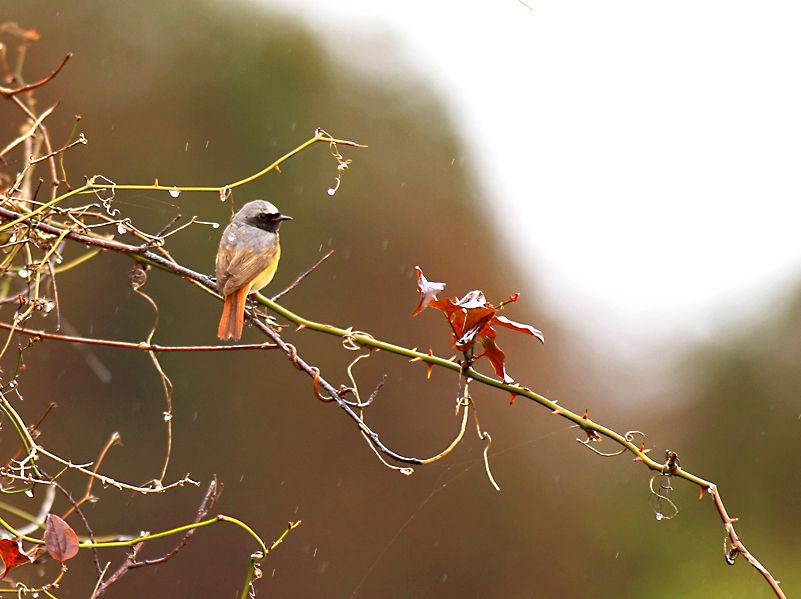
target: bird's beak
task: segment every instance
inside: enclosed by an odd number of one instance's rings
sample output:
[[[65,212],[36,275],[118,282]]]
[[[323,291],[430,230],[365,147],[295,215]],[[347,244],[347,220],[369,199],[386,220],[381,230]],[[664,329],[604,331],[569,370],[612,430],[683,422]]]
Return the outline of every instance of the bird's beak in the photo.
[[[289,220],[293,220],[293,217],[287,215],[281,214],[279,214],[276,218],[276,220],[281,221]]]

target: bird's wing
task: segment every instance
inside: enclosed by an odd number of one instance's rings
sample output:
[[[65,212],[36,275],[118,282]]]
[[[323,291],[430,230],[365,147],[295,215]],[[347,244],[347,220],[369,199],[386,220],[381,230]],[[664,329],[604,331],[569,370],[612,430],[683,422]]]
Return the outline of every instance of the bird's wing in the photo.
[[[275,235],[260,231],[260,235],[254,237],[244,234],[246,231],[237,230],[248,226],[231,223],[226,229],[223,234],[217,256],[216,265],[216,272],[218,288],[222,296],[227,296],[248,284],[271,265],[278,255],[278,246]]]

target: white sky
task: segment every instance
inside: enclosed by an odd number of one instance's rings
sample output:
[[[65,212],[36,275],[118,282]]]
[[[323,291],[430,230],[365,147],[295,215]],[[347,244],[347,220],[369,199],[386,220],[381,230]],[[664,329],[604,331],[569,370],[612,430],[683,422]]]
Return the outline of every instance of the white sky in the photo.
[[[443,95],[468,143],[467,161],[480,172],[481,184],[523,267],[535,278],[542,293],[563,315],[594,324],[589,335],[602,341],[613,333],[624,344],[650,344],[672,332],[700,335],[750,313],[801,279],[801,34],[801,2],[529,0],[530,11],[516,0],[441,0],[394,2],[375,0],[277,0],[271,3],[303,18],[343,58],[376,74],[404,63],[415,69]],[[387,48],[400,55],[387,63]]]

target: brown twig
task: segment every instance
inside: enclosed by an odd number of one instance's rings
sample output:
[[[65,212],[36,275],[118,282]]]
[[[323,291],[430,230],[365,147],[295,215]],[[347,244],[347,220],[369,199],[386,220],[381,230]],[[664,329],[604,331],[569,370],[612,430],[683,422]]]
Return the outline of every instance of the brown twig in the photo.
[[[96,599],[102,596],[108,588],[120,580],[130,569],[132,564],[136,559],[138,553],[142,548],[145,542],[140,542],[133,546],[126,559],[108,579],[97,585],[90,599]]]
[[[214,474],[212,480],[202,501],[197,510],[195,518],[193,522],[196,524],[206,517],[215,506],[221,494],[221,489],[216,476]],[[172,550],[160,557],[146,560],[133,562],[131,568],[135,568],[155,565],[167,562],[189,543],[196,529],[191,529],[186,531],[177,545]]]
[[[15,89],[11,89],[0,86],[0,94],[4,97],[9,98],[21,93],[27,92],[42,86],[46,84],[57,76],[69,60],[73,55],[72,52],[66,55],[52,72],[44,78],[37,82],[25,85]]]
[[[92,471],[97,474],[100,467],[111,447],[120,441],[120,436],[118,432],[114,432],[106,443],[95,461]],[[74,510],[78,508],[88,501],[93,500],[92,489],[95,481],[95,477],[89,477],[86,489],[83,496],[76,502],[74,506],[69,509],[62,515],[62,519],[66,520]]]
[[[109,578],[98,585],[91,599],[96,599],[102,596],[110,586],[119,581],[129,570],[140,567],[160,564],[169,561],[189,543],[195,531],[194,527],[186,531],[177,545],[170,551],[161,557],[148,560],[137,561],[137,556],[143,545],[142,543],[135,545],[125,560]],[[220,495],[220,488],[215,474],[209,485],[202,501],[199,506],[193,523],[196,524],[205,518],[214,507]]]
[[[286,294],[291,291],[304,279],[315,270],[326,260],[332,255],[334,254],[334,250],[330,250],[314,264],[305,271],[298,275],[292,283],[286,288],[271,298],[274,302]]]
[[[51,181],[51,201],[56,198],[59,181],[56,162],[54,153],[48,130],[42,121],[44,120],[42,116],[37,117],[25,103],[15,96],[12,96],[11,99],[27,116],[35,122],[40,119],[39,128],[41,131],[47,153],[51,155],[47,160],[50,167]]]
[[[732,547],[724,552],[724,556],[728,565],[733,565],[737,554],[742,554],[751,565],[760,573],[770,586],[776,596],[781,599],[785,599],[785,595],[783,591],[780,587],[780,582],[774,578],[770,572],[753,556],[740,539],[735,530],[734,523],[738,520],[729,516],[716,485],[711,485],[707,488],[707,492],[712,496],[714,503],[723,523],[728,539]]]
[[[30,165],[34,165],[54,157],[77,145],[86,145],[88,141],[83,134],[80,134],[79,138],[52,152],[36,158],[32,158],[29,162]]]
[[[69,490],[59,483],[57,480],[53,479],[51,483],[66,499],[71,505],[68,513],[77,513],[82,522],[90,540],[94,543],[95,539],[93,530],[86,516],[80,506],[80,501],[75,500]],[[99,559],[97,548],[92,547],[93,560],[99,576],[102,571]],[[67,515],[62,518],[66,519]]]

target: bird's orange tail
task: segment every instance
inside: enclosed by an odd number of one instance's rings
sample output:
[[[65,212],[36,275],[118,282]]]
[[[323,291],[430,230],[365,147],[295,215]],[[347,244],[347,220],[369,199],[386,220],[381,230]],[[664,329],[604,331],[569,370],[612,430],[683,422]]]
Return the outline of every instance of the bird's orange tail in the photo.
[[[218,328],[218,338],[222,340],[232,339],[237,342],[241,337],[243,329],[245,304],[249,286],[246,286],[225,297],[224,307]]]

